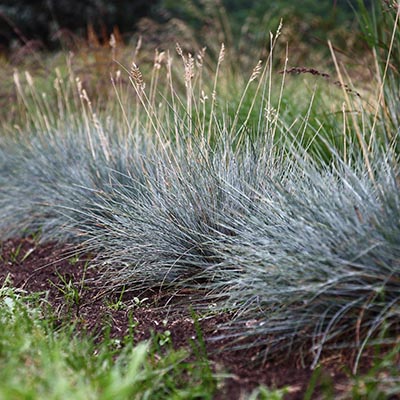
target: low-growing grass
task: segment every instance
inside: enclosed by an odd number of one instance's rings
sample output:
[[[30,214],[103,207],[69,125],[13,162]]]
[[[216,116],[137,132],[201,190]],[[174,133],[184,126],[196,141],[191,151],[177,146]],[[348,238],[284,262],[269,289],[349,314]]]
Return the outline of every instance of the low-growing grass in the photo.
[[[0,290],[0,381],[0,399],[7,399],[181,399],[211,399],[216,389],[217,378],[211,371],[207,360],[201,358],[189,361],[187,350],[173,350],[171,346],[164,349],[162,354],[158,351],[156,343],[145,342],[134,345],[133,338],[127,337],[122,340],[117,340],[107,337],[100,343],[84,333],[77,332],[69,322],[62,326],[54,327],[53,318],[59,318],[49,312],[46,302],[40,294],[31,295],[12,289],[5,284]]]

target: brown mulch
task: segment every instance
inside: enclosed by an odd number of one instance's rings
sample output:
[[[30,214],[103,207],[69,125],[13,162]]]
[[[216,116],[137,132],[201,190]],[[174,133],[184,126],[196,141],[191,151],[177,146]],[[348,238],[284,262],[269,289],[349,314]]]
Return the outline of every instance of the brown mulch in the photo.
[[[196,340],[196,329],[188,307],[175,307],[171,305],[176,297],[156,289],[145,293],[127,293],[102,295],[104,291],[97,279],[98,273],[95,269],[86,267],[90,262],[90,256],[81,256],[78,260],[72,256],[73,248],[61,247],[53,243],[39,244],[31,238],[4,241],[0,246],[0,288],[7,277],[14,287],[21,288],[29,293],[38,292],[44,293],[51,308],[60,318],[60,324],[68,317],[75,322],[78,329],[87,331],[101,338],[106,328],[112,337],[121,339],[127,336],[133,323],[134,341],[146,340],[155,332],[162,333],[169,329],[174,348],[187,347],[190,340]],[[227,378],[215,398],[220,399],[241,399],[254,388],[262,384],[272,388],[290,387],[290,392],[285,399],[302,399],[313,372],[303,366],[300,359],[290,359],[278,363],[273,360],[265,360],[262,364],[256,361],[259,349],[217,352],[225,345],[222,341],[208,341],[207,339],[218,335],[218,326],[229,319],[228,315],[216,315],[199,320],[203,336],[206,340],[208,356],[216,371],[229,373],[233,377]],[[341,352],[326,356],[322,361],[323,369],[319,379],[320,385],[327,381],[333,382],[335,389],[338,393],[348,388],[348,375],[353,355],[349,352]],[[64,290],[69,286],[74,288],[80,296],[69,299]],[[127,307],[123,304],[132,304],[133,299],[140,303],[135,306]],[[182,299],[190,294],[180,293]],[[118,308],[118,302],[121,298],[122,304]],[[366,359],[366,368],[370,360]]]

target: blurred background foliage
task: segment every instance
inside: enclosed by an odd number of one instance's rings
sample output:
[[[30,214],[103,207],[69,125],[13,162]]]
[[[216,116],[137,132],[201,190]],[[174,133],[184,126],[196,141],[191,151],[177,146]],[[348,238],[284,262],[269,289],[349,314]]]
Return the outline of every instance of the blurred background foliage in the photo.
[[[86,1],[74,0],[2,0],[0,7],[0,42],[3,48],[17,47],[33,40],[38,41],[38,45],[48,48],[54,48],[59,47],[63,40],[68,39],[68,35],[86,35],[88,25],[92,27],[99,36],[107,36],[116,25],[123,32],[132,32],[138,19],[151,13],[151,9],[158,0],[119,0],[115,1],[103,0],[90,0]]]
[[[144,74],[150,75],[157,54],[176,54],[175,46],[178,42],[185,53],[196,55],[203,54],[204,70],[209,72],[213,71],[221,49],[221,43],[225,43],[225,60],[222,73],[228,78],[219,81],[220,95],[229,94],[226,98],[239,99],[249,76],[258,60],[267,60],[270,48],[269,32],[276,33],[282,19],[283,23],[278,42],[274,49],[274,62],[277,78],[285,63],[287,45],[289,57],[288,66],[305,66],[334,74],[331,56],[326,41],[331,40],[337,54],[353,71],[352,76],[363,77],[363,81],[369,82],[371,73],[364,67],[372,64],[366,55],[368,47],[373,46],[385,32],[366,31],[367,27],[375,25],[362,18],[358,13],[369,10],[381,0],[328,0],[324,1],[308,0],[297,2],[290,0],[263,1],[251,0],[90,0],[1,0],[0,5],[0,66],[5,77],[0,84],[0,118],[9,121],[18,121],[20,117],[17,104],[17,94],[13,78],[15,70],[29,71],[35,79],[35,84],[41,92],[47,93],[47,102],[51,101],[49,93],[57,74],[63,77],[78,76],[90,97],[95,103],[108,102],[110,75],[122,66],[129,66],[133,61],[140,66]],[[176,85],[184,91],[183,72],[178,70],[175,74]],[[298,93],[299,99],[296,103],[303,107],[303,93]],[[244,103],[253,101],[250,89]],[[110,44],[111,32],[115,40],[114,48]],[[384,12],[376,17],[378,22],[385,16]],[[287,107],[294,112],[301,112],[295,107]],[[287,85],[296,80],[289,77]],[[229,106],[234,110],[236,100]],[[212,82],[212,74],[205,80]],[[368,40],[363,40],[362,35],[368,35]],[[285,98],[281,105],[285,109]]]
[[[103,0],[91,0],[83,2],[79,0],[3,0],[0,4],[0,47],[3,53],[27,45],[40,49],[53,49],[72,44],[75,35],[86,36],[91,29],[104,41],[115,28],[128,37],[140,29],[139,21],[144,18],[158,24],[168,24],[171,20],[184,22],[187,26],[202,35],[205,30],[213,30],[217,13],[224,23],[225,34],[234,42],[245,33],[248,40],[256,40],[260,31],[273,30],[283,17],[286,24],[293,26],[293,36],[297,36],[297,41],[303,40],[312,45],[326,41],[327,33],[352,28],[356,22],[351,2],[347,0],[333,0],[329,1],[307,0],[300,2],[289,0],[267,1],[263,2],[255,0],[186,0],[182,1],[172,0],[119,0],[115,1]],[[363,3],[369,6],[370,0]]]

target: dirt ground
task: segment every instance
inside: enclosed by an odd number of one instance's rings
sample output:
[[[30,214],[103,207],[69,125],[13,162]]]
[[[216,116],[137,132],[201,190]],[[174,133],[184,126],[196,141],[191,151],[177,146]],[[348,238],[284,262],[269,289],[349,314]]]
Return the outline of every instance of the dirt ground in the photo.
[[[30,293],[37,292],[46,293],[47,299],[51,307],[60,318],[60,323],[67,318],[74,320],[78,328],[90,332],[100,339],[106,326],[110,329],[110,335],[115,338],[124,338],[129,332],[129,327],[134,323],[134,341],[149,339],[153,333],[170,331],[172,342],[175,348],[184,347],[190,348],[189,341],[196,340],[196,329],[189,309],[184,307],[171,307],[171,294],[156,290],[138,294],[132,293],[103,295],[105,290],[99,284],[97,271],[87,267],[87,261],[82,256],[79,260],[70,256],[73,252],[72,248],[58,246],[51,243],[39,245],[31,238],[4,241],[0,246],[0,288],[7,276],[13,286],[21,288]],[[206,344],[208,356],[216,372],[228,372],[232,377],[225,380],[215,399],[241,399],[254,388],[262,384],[272,388],[289,387],[288,399],[302,399],[314,371],[303,367],[300,358],[289,359],[280,363],[268,359],[261,363],[256,360],[259,349],[240,351],[220,351],[226,343],[207,339],[218,336],[218,326],[229,319],[228,315],[214,315],[199,321]],[[325,382],[332,382],[337,396],[348,388],[350,366],[353,354],[349,351],[325,356],[321,362],[323,369],[319,379],[319,387],[323,386]],[[367,368],[370,362],[367,356],[363,364]],[[182,299],[189,294],[179,293]],[[135,299],[138,304],[128,307],[124,304],[135,304]],[[312,399],[318,398],[316,392]]]

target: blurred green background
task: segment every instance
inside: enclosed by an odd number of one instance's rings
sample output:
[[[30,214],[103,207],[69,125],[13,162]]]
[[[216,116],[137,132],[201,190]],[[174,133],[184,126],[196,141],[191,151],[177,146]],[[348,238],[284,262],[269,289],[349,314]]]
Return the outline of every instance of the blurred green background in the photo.
[[[355,19],[353,7],[357,7],[357,1],[339,0],[322,1],[314,0],[305,0],[301,2],[290,0],[264,1],[252,0],[219,0],[215,1],[199,0],[136,0],[132,1],[124,0],[111,1],[107,0],[91,0],[87,1],[73,0],[2,0],[0,4],[0,48],[2,52],[7,52],[28,44],[47,50],[59,48],[75,35],[82,37],[86,36],[88,25],[92,27],[99,37],[107,38],[116,26],[124,37],[128,37],[137,31],[138,22],[145,17],[159,23],[166,23],[172,19],[179,19],[201,33],[204,28],[213,29],[213,19],[209,16],[219,12],[228,21],[232,37],[238,37],[245,30],[250,36],[253,31],[260,31],[266,25],[270,26],[279,23],[280,18],[284,18],[286,24],[292,24],[297,35],[311,44],[325,41],[327,33],[342,27],[347,28],[354,27]],[[364,4],[370,5],[371,1],[365,1]]]

